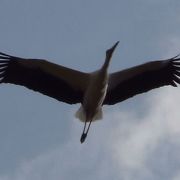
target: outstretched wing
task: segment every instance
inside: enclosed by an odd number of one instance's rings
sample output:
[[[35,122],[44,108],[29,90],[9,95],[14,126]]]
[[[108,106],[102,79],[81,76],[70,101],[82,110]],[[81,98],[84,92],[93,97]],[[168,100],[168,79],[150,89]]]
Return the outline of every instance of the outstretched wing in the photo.
[[[104,103],[104,104],[108,104],[111,105],[125,100],[135,95],[146,92],[152,89],[167,85],[171,85],[177,88],[177,84],[180,84],[180,60],[179,55],[170,59],[158,61],[149,62],[132,68],[117,72],[110,74],[109,79],[109,85]]]
[[[35,91],[37,91],[45,95],[49,96],[58,100],[64,102],[71,104],[78,103],[82,102],[83,96],[89,80],[89,74],[81,72],[71,69],[49,62],[45,60],[37,59],[27,59],[11,56],[0,52],[0,83],[10,83],[24,86]]]

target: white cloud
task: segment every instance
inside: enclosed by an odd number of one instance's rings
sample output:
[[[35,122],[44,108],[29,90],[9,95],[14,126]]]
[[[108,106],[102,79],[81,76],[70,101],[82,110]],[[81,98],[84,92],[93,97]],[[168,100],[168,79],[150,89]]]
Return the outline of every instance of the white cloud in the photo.
[[[172,180],[179,180],[180,178],[180,172],[176,174]]]
[[[72,126],[71,139],[65,145],[27,161],[20,164],[14,175],[1,177],[0,180],[28,180],[33,179],[44,180],[49,179],[53,180],[60,179],[71,179],[75,176],[80,179],[98,179],[121,178],[125,180],[133,180],[135,172],[137,179],[147,179],[151,177],[157,179],[153,169],[147,162],[156,156],[156,150],[160,148],[163,153],[164,147],[160,142],[165,139],[172,144],[180,144],[180,132],[179,109],[180,96],[179,89],[166,88],[168,89],[161,89],[153,95],[149,96],[146,100],[146,104],[149,109],[148,113],[145,116],[138,119],[138,115],[129,110],[123,112],[115,110],[104,115],[105,120],[94,124],[86,143],[82,145],[78,142],[79,130],[77,127],[77,121],[74,121]],[[160,171],[165,172],[168,167],[168,161],[167,164],[162,167],[155,167]],[[177,156],[179,156],[180,154],[177,150]],[[177,174],[176,170],[174,170],[174,174]],[[160,168],[165,168],[164,170]]]
[[[132,121],[130,126],[128,122],[125,126],[121,127],[121,121],[116,129],[115,137],[122,137],[115,143],[113,143],[113,147],[114,151],[112,154],[114,155],[114,159],[117,160],[118,158],[119,167],[126,172],[124,179],[129,174],[135,170],[139,170],[143,173],[145,172],[148,176],[154,172],[151,172],[151,168],[146,166],[146,162],[151,158],[152,153],[154,153],[161,142],[165,138],[172,143],[176,143],[180,144],[179,137],[180,139],[180,131],[179,110],[180,94],[178,89],[160,89],[156,95],[150,96],[147,101],[150,106],[149,111],[143,119],[137,119],[133,114],[129,114],[127,119],[125,117],[124,121]],[[122,136],[122,131],[124,131],[124,136]],[[127,117],[127,112],[124,113]],[[116,114],[118,119],[119,114]],[[163,145],[162,150],[163,152]]]

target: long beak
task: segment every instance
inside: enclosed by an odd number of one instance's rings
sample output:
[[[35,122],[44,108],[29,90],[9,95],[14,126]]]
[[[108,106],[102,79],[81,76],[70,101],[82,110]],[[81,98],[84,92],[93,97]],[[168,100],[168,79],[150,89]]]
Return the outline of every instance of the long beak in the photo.
[[[112,46],[111,51],[114,51],[117,46],[119,43],[119,41],[118,41]]]
[[[119,41],[117,41],[111,48],[106,51],[106,58],[109,59],[111,58],[113,53],[115,49],[119,43]]]

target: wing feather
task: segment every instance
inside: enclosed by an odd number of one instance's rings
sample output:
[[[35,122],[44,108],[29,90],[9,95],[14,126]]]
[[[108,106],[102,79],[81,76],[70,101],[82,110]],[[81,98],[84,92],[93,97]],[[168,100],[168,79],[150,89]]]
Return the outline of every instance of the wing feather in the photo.
[[[180,84],[180,60],[179,56],[176,56],[170,59],[157,61],[149,62],[135,67],[110,74],[109,79],[109,85],[104,103],[105,104],[114,104],[125,100],[138,94],[146,92],[155,88],[157,88],[168,85],[173,85],[171,86],[177,87],[177,84]]]
[[[51,63],[45,60],[37,59],[27,59],[11,56],[4,53],[0,53],[0,73],[1,83],[10,83],[24,86],[35,91],[37,91],[45,95],[49,96],[58,100],[64,102],[71,104],[78,103],[82,102],[83,96],[89,80],[89,74],[71,69],[66,67]]]

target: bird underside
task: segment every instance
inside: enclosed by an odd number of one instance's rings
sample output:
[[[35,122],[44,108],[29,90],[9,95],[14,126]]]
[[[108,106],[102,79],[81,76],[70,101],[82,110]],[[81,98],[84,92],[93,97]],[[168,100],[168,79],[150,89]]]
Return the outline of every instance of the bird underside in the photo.
[[[88,122],[92,121],[93,122],[99,120],[101,120],[103,117],[103,113],[102,108],[99,109],[92,119],[91,121],[91,119],[87,119],[86,116],[86,114],[84,110],[83,106],[80,106],[80,107],[76,113],[75,112],[75,117],[81,121],[82,122]]]

